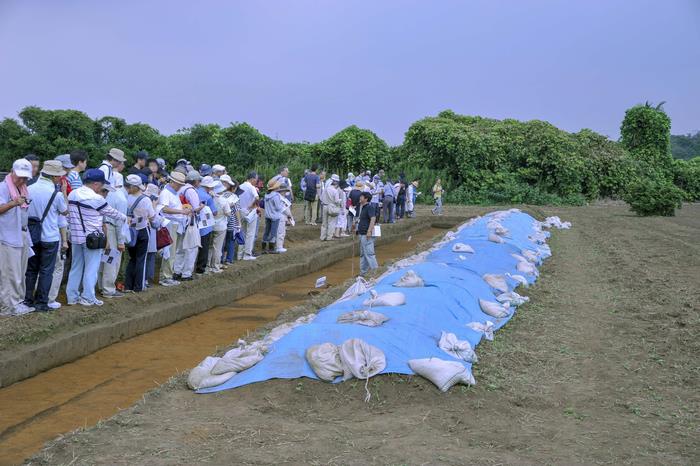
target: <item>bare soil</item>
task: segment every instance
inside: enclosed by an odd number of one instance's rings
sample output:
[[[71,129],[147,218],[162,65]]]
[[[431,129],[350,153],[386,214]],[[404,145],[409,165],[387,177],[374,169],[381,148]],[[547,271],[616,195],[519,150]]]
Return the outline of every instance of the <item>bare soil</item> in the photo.
[[[365,403],[362,383],[331,385],[311,380],[272,381],[210,395],[195,395],[185,387],[184,373],[146,395],[140,403],[97,425],[59,438],[29,462],[33,464],[435,464],[699,464],[699,349],[700,205],[686,205],[674,218],[637,218],[624,207],[612,205],[539,209],[540,214],[557,215],[574,223],[573,230],[555,232],[550,243],[554,254],[542,267],[540,281],[525,293],[532,298],[491,342],[483,342],[477,349],[480,361],[475,367],[476,387],[456,387],[444,395],[421,377],[388,375],[371,380],[372,401]],[[448,211],[470,211],[449,206]]]

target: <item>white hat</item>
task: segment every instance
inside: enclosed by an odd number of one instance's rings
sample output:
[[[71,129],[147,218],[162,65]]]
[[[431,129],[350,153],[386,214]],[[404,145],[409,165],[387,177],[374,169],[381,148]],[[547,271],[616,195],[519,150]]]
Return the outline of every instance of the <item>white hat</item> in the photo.
[[[32,166],[31,162],[23,158],[17,160],[13,163],[12,170],[16,176],[21,177],[28,178],[32,178]]]
[[[227,174],[220,176],[220,180],[222,183],[226,183],[230,186],[234,186],[235,184],[231,177]]]
[[[41,172],[42,173],[49,176],[64,176],[67,172],[64,170],[61,162],[57,160],[48,160],[44,162]]]
[[[336,182],[336,183],[340,181],[340,179],[338,175],[336,174],[332,174],[331,179],[331,181]]]
[[[143,181],[140,176],[139,176],[135,174],[131,174],[126,177],[126,184],[131,186],[135,186],[139,187],[143,189]]]
[[[205,176],[201,181],[200,185],[207,188],[214,188],[216,184],[216,180],[212,179],[214,178],[210,176]]]
[[[217,164],[216,164],[212,166],[212,171],[225,171],[226,169],[223,165]]]
[[[108,153],[109,156],[116,160],[120,162],[125,162],[126,160],[124,153],[122,150],[115,148],[111,148]]]
[[[153,198],[153,197],[157,198],[159,195],[159,188],[155,184],[149,183],[148,183],[145,188],[144,193],[148,196]]]

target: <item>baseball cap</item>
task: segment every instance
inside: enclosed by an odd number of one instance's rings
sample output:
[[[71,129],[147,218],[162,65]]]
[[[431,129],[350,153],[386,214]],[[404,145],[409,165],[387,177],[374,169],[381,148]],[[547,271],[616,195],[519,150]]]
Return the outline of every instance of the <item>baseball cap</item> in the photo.
[[[105,178],[104,172],[98,169],[92,168],[94,169],[89,169],[85,171],[83,178],[83,183],[94,182],[98,182],[106,184],[110,184]]]
[[[134,186],[142,187],[143,185],[143,181],[141,177],[139,175],[135,174],[131,174],[126,177],[125,181],[127,185]]]
[[[74,164],[71,162],[70,158],[70,154],[63,154],[56,157],[55,160],[60,161],[64,169],[69,169],[74,168]]]
[[[23,158],[17,160],[13,163],[12,170],[16,176],[26,178],[32,178],[32,166],[31,162]]]

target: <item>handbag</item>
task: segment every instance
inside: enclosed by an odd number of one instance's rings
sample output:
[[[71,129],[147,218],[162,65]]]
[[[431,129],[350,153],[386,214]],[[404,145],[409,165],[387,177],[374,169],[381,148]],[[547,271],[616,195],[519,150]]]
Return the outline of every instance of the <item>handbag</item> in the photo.
[[[137,242],[138,232],[136,228],[132,226],[129,226],[130,239],[126,244],[126,246],[131,248],[135,247]],[[146,195],[142,194],[135,201],[127,210],[127,216],[130,220],[133,216],[133,212],[135,208],[139,203],[142,199],[146,197]]]
[[[31,239],[33,245],[38,245],[41,241],[42,230],[42,226],[43,222],[47,216],[51,206],[59,190],[55,190],[48,202],[48,203],[43,213],[41,218],[35,217],[28,217],[28,227]]]
[[[325,205],[326,209],[327,209],[328,215],[334,217],[339,215],[340,213],[340,206],[334,203],[332,203]]]
[[[171,245],[173,241],[169,231],[167,227],[164,226],[159,228],[156,232],[156,247],[158,251],[166,247]]]
[[[94,231],[86,235],[86,239],[85,243],[87,248],[92,250],[103,249],[107,246],[107,239],[105,233],[101,231]],[[80,203],[76,201],[69,201],[69,203],[77,206],[80,220],[82,228],[84,233],[86,233],[86,229],[84,223]]]
[[[242,233],[239,231],[240,232],[236,232],[234,235],[235,242],[239,245],[244,245],[245,243],[245,239]]]

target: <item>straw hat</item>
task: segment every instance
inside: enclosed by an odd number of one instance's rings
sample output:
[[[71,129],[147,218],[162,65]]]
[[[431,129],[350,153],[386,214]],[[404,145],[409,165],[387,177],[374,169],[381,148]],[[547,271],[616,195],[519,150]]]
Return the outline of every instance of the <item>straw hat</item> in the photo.
[[[273,179],[271,179],[267,184],[267,190],[270,191],[274,191],[279,190],[282,185],[277,181]]]
[[[48,160],[44,162],[41,172],[42,173],[49,176],[64,176],[66,173],[61,162],[57,160]]]
[[[178,184],[183,185],[186,183],[186,178],[184,174],[180,172],[176,171],[172,171],[170,175],[169,180]]]

